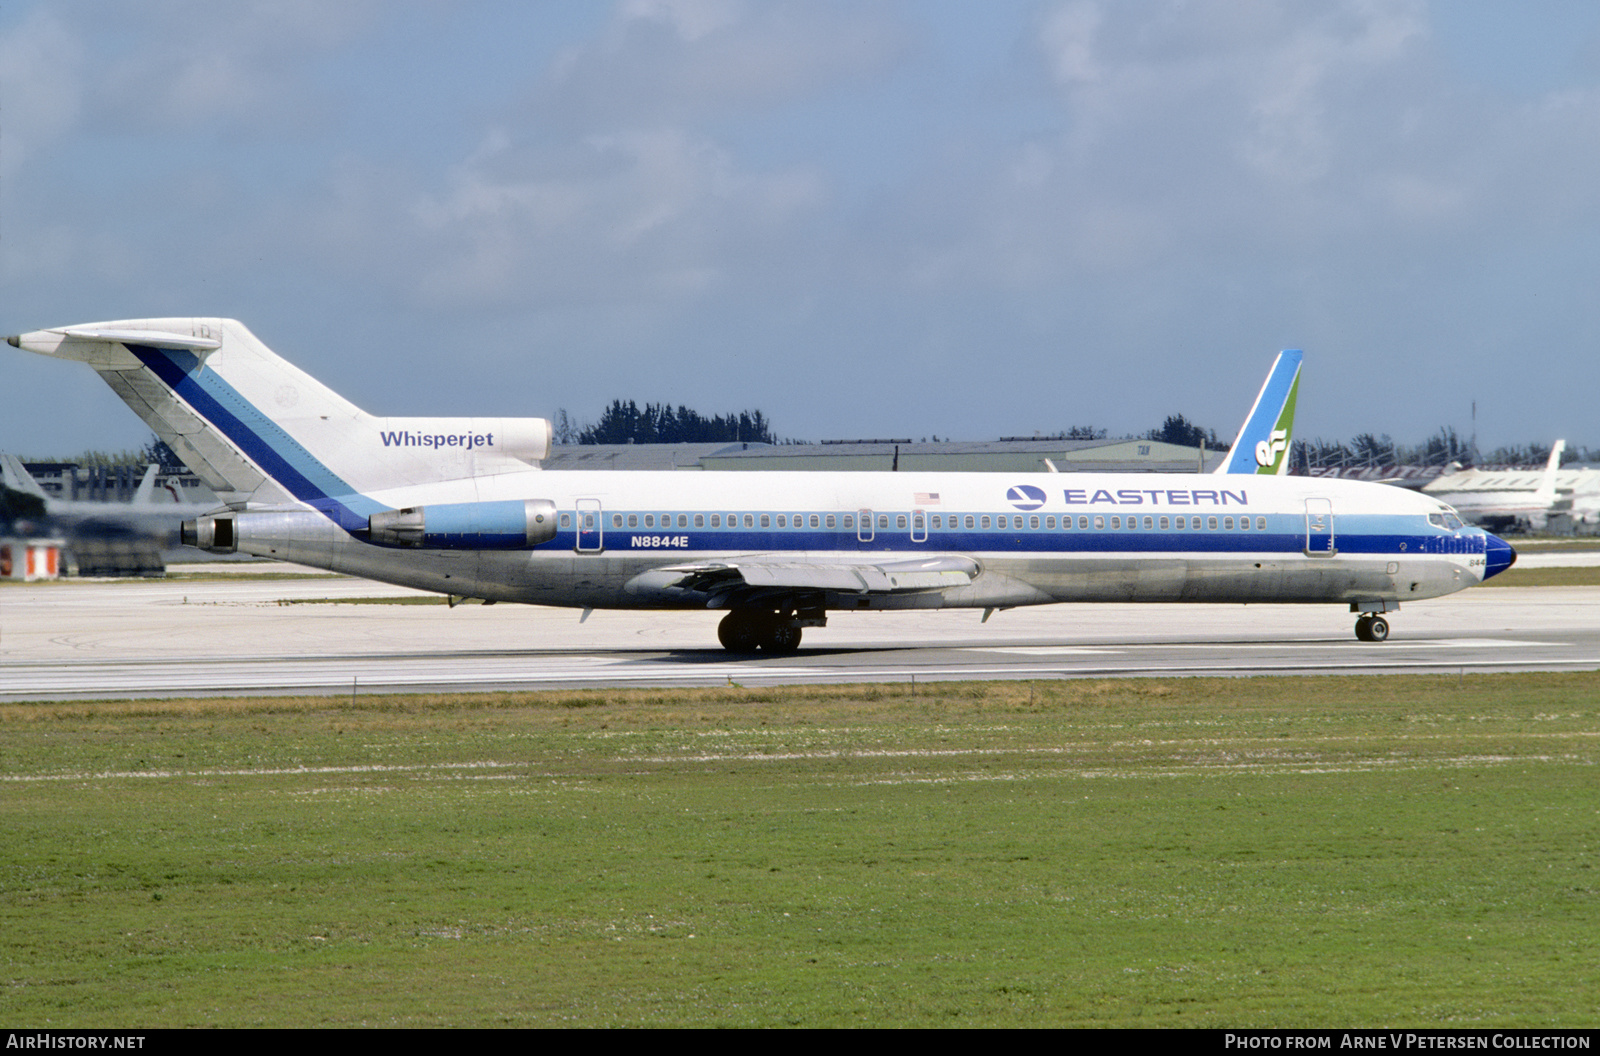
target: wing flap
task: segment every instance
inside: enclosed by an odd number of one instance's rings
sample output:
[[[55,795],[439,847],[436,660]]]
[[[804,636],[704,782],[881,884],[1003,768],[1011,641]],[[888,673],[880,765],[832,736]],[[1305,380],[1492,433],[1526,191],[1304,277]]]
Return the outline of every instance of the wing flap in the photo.
[[[883,561],[799,561],[774,556],[754,555],[746,557],[661,567],[632,578],[625,589],[634,594],[695,592],[723,596],[742,589],[764,592],[831,592],[867,595],[940,591],[969,585],[979,572],[977,562],[960,555],[934,555],[924,558]]]

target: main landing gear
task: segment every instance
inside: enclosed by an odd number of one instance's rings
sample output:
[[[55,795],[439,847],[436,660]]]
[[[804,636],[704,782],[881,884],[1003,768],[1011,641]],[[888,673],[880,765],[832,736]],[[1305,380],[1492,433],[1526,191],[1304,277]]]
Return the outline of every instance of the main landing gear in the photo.
[[[1380,643],[1385,641],[1389,634],[1389,626],[1383,616],[1375,614],[1362,614],[1356,622],[1355,631],[1357,639],[1364,642]]]
[[[820,617],[804,618],[793,613],[747,609],[734,609],[722,620],[718,628],[718,638],[726,650],[736,653],[752,653],[758,651],[777,655],[793,653],[800,645],[803,626],[820,626],[824,624]]]

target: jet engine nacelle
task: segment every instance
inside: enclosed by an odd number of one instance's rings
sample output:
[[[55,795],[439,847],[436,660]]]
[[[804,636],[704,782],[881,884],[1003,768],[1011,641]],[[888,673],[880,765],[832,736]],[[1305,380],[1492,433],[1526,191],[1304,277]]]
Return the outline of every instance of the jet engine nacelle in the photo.
[[[283,511],[237,511],[205,515],[182,523],[180,535],[183,544],[218,553],[243,553],[311,564],[317,564],[316,554],[350,539],[348,535],[323,514],[305,510]]]
[[[369,537],[372,542],[395,546],[448,549],[525,549],[555,538],[557,523],[555,504],[548,500],[531,499],[428,505],[373,514],[369,519]]]

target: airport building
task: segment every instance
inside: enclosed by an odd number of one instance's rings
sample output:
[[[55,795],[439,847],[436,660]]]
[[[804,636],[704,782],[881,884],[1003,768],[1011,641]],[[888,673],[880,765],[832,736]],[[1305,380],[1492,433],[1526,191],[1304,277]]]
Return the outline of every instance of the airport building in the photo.
[[[1224,453],[1142,439],[1084,440],[1008,438],[992,441],[922,441],[893,438],[797,444],[730,443],[557,446],[542,464],[546,470],[823,471],[974,472],[1011,473],[1066,472],[1209,472],[1219,464]]]

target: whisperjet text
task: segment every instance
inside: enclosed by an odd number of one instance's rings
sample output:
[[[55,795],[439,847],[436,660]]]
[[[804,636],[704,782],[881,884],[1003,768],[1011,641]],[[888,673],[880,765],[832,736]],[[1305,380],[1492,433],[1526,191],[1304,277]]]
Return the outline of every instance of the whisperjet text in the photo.
[[[471,434],[420,434],[407,431],[379,431],[384,447],[423,447],[434,448],[457,447],[470,449],[480,447],[494,447],[494,433]]]

